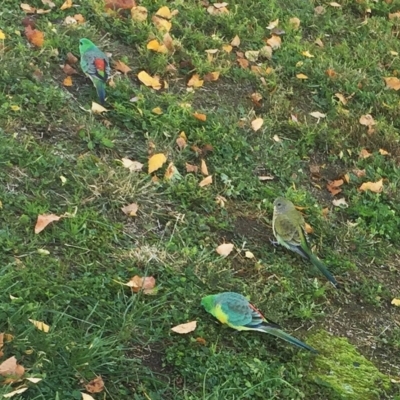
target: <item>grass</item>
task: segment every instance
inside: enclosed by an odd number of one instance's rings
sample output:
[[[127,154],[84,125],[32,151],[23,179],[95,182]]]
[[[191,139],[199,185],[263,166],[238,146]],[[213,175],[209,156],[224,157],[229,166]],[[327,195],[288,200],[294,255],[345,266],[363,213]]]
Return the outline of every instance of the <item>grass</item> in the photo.
[[[354,349],[389,379],[399,381],[400,327],[392,299],[398,297],[400,220],[399,163],[400,118],[398,93],[385,87],[384,77],[398,75],[400,19],[388,20],[388,14],[399,10],[394,2],[341,2],[341,9],[326,4],[296,0],[229,2],[229,14],[212,17],[198,1],[156,2],[145,0],[139,4],[148,8],[149,18],[143,23],[132,22],[129,12],[109,15],[99,1],[77,2],[76,7],[60,10],[61,1],[50,13],[35,17],[36,28],[45,33],[44,47],[30,46],[23,32],[24,13],[14,1],[5,0],[0,15],[0,27],[6,36],[1,50],[0,103],[0,241],[2,252],[0,291],[0,331],[13,335],[13,340],[5,343],[3,359],[13,356],[26,368],[26,376],[43,378],[19,397],[26,399],[80,399],[86,383],[101,374],[106,390],[93,398],[124,399],[257,399],[346,398],[348,394],[322,380],[318,368],[333,359],[335,350],[318,340],[312,344],[321,351],[321,361],[268,335],[234,332],[220,325],[199,306],[202,295],[234,290],[248,296],[266,315],[306,342],[321,330],[349,340]],[[272,201],[282,194],[302,208],[315,232],[310,237],[316,251],[345,288],[337,292],[295,255],[271,245]],[[72,76],[73,87],[64,88],[62,66],[69,51],[78,56],[78,39],[85,36],[132,68],[132,72],[114,77],[115,87],[107,87],[107,113],[100,115],[87,112],[96,97],[94,88],[82,74]],[[261,76],[238,65],[235,52],[220,51],[210,60],[205,49],[220,49],[238,35],[241,41],[238,51],[260,50],[271,32],[265,27],[277,17],[284,32],[281,48],[274,51],[271,59],[259,58],[258,67],[271,73]],[[148,38],[163,38],[150,19],[164,4],[180,12],[172,18],[171,35],[176,42],[176,52],[165,55],[146,50]],[[122,284],[135,275],[156,277],[158,291],[155,295],[134,294]],[[334,207],[325,183],[348,174],[351,180],[340,188],[349,208]],[[368,395],[373,399],[400,399],[399,385],[377,380]],[[136,77],[141,70],[164,78],[170,88],[156,91],[142,85]],[[39,213],[70,214],[35,236],[33,230]],[[205,74],[219,70],[220,78],[190,92],[185,84],[194,73]],[[200,188],[201,174],[186,173],[185,163],[199,165],[204,158],[214,183]],[[163,152],[169,160],[156,174],[158,183],[146,172],[149,154]],[[195,319],[199,323],[195,332],[180,336],[169,331],[172,326]],[[144,163],[143,172],[130,173],[119,161],[123,156]],[[360,184],[385,179],[382,193],[359,192]],[[220,258],[214,249],[223,242],[235,243],[235,250],[226,258]],[[138,217],[125,217],[120,208],[135,201],[139,206]],[[358,119],[370,113],[377,122],[371,135]],[[86,20],[84,24],[64,25],[64,18],[80,12]],[[172,180],[163,179],[168,162],[173,162],[180,174]],[[43,321],[51,327],[47,334],[35,328],[27,319]],[[188,146],[180,151],[175,142],[181,131],[186,133]],[[264,119],[263,127],[255,133],[249,124],[256,116]],[[254,91],[262,95],[259,107],[250,100]],[[302,21],[298,31],[288,21],[295,16]],[[316,110],[327,115],[319,121],[308,114]],[[194,118],[193,111],[208,115],[205,123]],[[1,385],[1,396],[19,385]],[[363,159],[358,156],[366,148],[373,156]],[[325,6],[325,14],[316,15],[314,7]],[[354,169],[365,169],[365,177],[356,177]],[[349,97],[344,106],[335,93]],[[225,198],[224,208],[216,202],[217,195]],[[265,175],[274,176],[273,181],[259,181]],[[350,398],[366,398],[364,393],[355,393]],[[31,0],[30,5],[41,8],[43,3]],[[296,78],[299,72],[308,76],[307,81]],[[172,74],[165,69],[172,64],[177,68]],[[321,38],[324,48],[313,44]],[[151,110],[161,107],[161,116]],[[244,257],[249,250],[256,258]],[[309,50],[313,59],[301,54]],[[379,148],[391,153],[381,156]],[[310,172],[317,165],[319,174]]]

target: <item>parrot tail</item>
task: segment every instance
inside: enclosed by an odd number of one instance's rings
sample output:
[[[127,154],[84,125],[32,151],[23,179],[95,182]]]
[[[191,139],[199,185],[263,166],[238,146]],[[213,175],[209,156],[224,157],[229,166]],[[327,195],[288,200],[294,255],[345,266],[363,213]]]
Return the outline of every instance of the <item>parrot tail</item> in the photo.
[[[316,354],[318,353],[318,351],[301,341],[279,329],[270,326],[266,324],[264,324],[259,327],[254,330],[256,330],[267,333],[282,339],[296,346],[304,349]]]
[[[315,255],[311,253],[309,256],[309,258],[312,264],[317,267],[320,271],[335,288],[339,288],[339,284],[338,283],[331,273],[329,272],[327,268]]]
[[[103,105],[105,101],[106,94],[105,87],[105,82],[99,79],[95,78],[92,79],[92,80],[95,87],[101,104]]]

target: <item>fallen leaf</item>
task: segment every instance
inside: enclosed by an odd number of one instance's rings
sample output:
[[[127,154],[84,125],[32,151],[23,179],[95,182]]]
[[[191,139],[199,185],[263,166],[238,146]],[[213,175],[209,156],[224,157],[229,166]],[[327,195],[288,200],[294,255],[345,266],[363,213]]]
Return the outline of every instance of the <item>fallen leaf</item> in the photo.
[[[149,42],[148,43],[146,47],[147,47],[147,49],[155,51],[160,53],[167,54],[168,52],[168,51],[167,47],[163,44],[159,43],[157,39],[154,39]]]
[[[304,228],[307,234],[311,234],[315,231],[314,230],[308,223],[305,223],[305,227]]]
[[[313,42],[316,44],[320,47],[323,48],[324,46],[324,45],[321,39],[319,38],[318,38]]]
[[[259,56],[260,51],[246,51],[245,53],[245,57],[250,61],[252,62],[256,62]]]
[[[137,161],[133,161],[127,158],[122,158],[121,160],[123,164],[124,167],[129,169],[132,172],[141,171],[143,166],[143,164]]]
[[[230,45],[223,45],[222,48],[226,53],[230,53],[232,50],[232,46]]]
[[[266,176],[258,176],[258,179],[261,181],[270,181],[275,179],[274,176],[269,176],[270,175]]]
[[[251,259],[255,258],[254,254],[252,252],[248,251],[245,252],[245,257]]]
[[[400,299],[394,298],[393,298],[391,302],[391,304],[396,306],[400,306]]]
[[[186,334],[191,332],[195,330],[197,326],[197,321],[192,321],[187,323],[181,324],[171,328],[172,331],[179,334]]]
[[[63,81],[63,85],[67,87],[69,87],[73,85],[72,81],[72,77],[71,76],[67,76]]]
[[[186,142],[185,138],[181,137],[178,137],[176,140],[176,144],[177,144],[180,150],[182,150],[187,146],[187,142]]]
[[[10,398],[18,394],[20,394],[26,391],[29,388],[24,386],[20,388],[8,393],[9,394],[3,394],[2,397],[5,398]]]
[[[77,63],[78,62],[78,58],[70,52],[68,52],[67,55],[67,63],[71,65],[73,65]]]
[[[383,188],[383,179],[378,180],[380,181],[374,182],[366,182],[361,185],[359,189],[359,191],[371,191],[375,193],[379,193],[382,192]]]
[[[174,162],[170,162],[170,163],[167,167],[165,172],[164,177],[166,180],[171,180],[175,175],[179,175],[179,173],[176,167],[173,163]]]
[[[259,52],[260,57],[267,58],[267,59],[271,59],[272,58],[272,54],[273,52],[271,47],[267,45],[261,48]],[[268,76],[269,72],[267,71],[273,71],[272,68],[268,67],[265,71],[265,72]]]
[[[316,7],[315,7],[314,11],[316,15],[321,15],[325,13],[326,11],[324,7],[322,6],[318,6]]]
[[[99,114],[109,111],[106,108],[99,104],[95,102],[92,102],[92,104],[91,111],[95,114]]]
[[[64,10],[72,7],[73,3],[72,0],[66,0],[62,5],[60,8],[60,10]]]
[[[139,22],[143,22],[147,20],[148,14],[148,12],[146,8],[142,6],[136,6],[131,9],[131,18],[135,21]]]
[[[87,384],[85,386],[86,390],[90,393],[99,393],[103,391],[104,389],[104,382],[101,376],[98,376],[92,380]]]
[[[35,384],[43,380],[41,379],[43,378],[38,378],[28,377],[24,379],[28,380],[30,382]]]
[[[62,68],[63,68],[63,72],[68,75],[71,75],[78,74],[77,70],[70,66],[69,64],[65,64]]]
[[[300,25],[300,19],[296,17],[294,17],[289,19],[289,24],[290,24],[292,28],[296,30],[299,29]]]
[[[30,43],[37,47],[42,47],[44,43],[44,33],[36,29],[32,29],[31,26],[27,26],[26,28],[25,26],[25,35]]]
[[[137,275],[133,277],[132,277],[128,283],[126,285],[130,287],[131,287],[132,291],[136,293],[143,291],[144,294],[150,294],[154,293],[156,289],[155,288],[156,282],[154,277],[141,277]]]
[[[152,112],[153,113],[158,115],[162,115],[163,113],[162,109],[160,107],[156,107],[151,110]]]
[[[330,2],[329,5],[333,7],[340,8],[342,7],[339,3],[335,2]]]
[[[341,199],[336,199],[332,200],[332,204],[337,207],[347,208],[348,207],[348,203],[346,202],[345,198],[339,198]]]
[[[306,74],[300,73],[298,74],[296,74],[296,78],[299,79],[304,80],[308,79],[308,76],[304,75]]]
[[[272,35],[269,39],[266,40],[266,43],[274,50],[279,49],[281,45],[281,39],[280,37],[276,35]]]
[[[318,111],[314,111],[316,112],[312,112],[308,114],[315,118],[319,119],[321,118],[325,118],[326,116],[326,114],[324,114]]]
[[[216,71],[215,72],[211,72],[206,74],[204,77],[204,81],[217,81],[220,75],[220,72]]]
[[[85,21],[85,19],[82,14],[76,14],[75,13],[74,18],[77,22],[79,24],[83,24]]]
[[[21,3],[20,6],[22,10],[26,13],[34,13],[36,12],[36,8],[33,7],[26,3]]]
[[[269,23],[269,24],[266,28],[270,30],[271,30],[278,26],[279,22],[279,19],[277,19],[273,21]]]
[[[238,58],[237,61],[239,64],[241,68],[246,69],[247,69],[249,65],[249,61],[246,59],[242,58]]]
[[[260,93],[256,92],[251,94],[251,99],[254,104],[259,107],[261,106],[260,102],[262,99],[262,95]]]
[[[198,337],[197,339],[196,337],[196,342],[204,346],[205,344],[206,346],[206,340],[204,338],[200,337]]]
[[[0,40],[5,40],[6,38],[6,37],[3,31],[1,29],[0,32]]]
[[[206,163],[204,159],[202,159],[201,162],[201,166],[200,168],[201,172],[204,176],[208,176],[209,174],[208,169]]]
[[[217,195],[215,198],[216,203],[221,207],[225,207],[225,203],[227,202],[227,199],[224,197],[220,195]]]
[[[158,153],[150,157],[148,164],[148,173],[150,174],[155,171],[156,171],[162,167],[167,160],[166,156],[162,153]]]
[[[187,86],[197,88],[202,86],[204,82],[204,80],[201,80],[198,74],[194,74],[189,80],[187,84]]]
[[[390,153],[383,149],[379,149],[379,153],[384,156],[386,155],[390,155]]]
[[[205,120],[206,122],[207,117],[206,115],[201,113],[196,112],[192,114],[195,118],[199,120],[204,122]]]
[[[227,256],[232,252],[234,248],[234,244],[230,243],[225,243],[220,245],[216,248],[216,252],[220,255],[223,256]]]
[[[332,69],[327,69],[325,72],[326,75],[331,78],[333,78],[338,74]]]
[[[117,70],[123,73],[123,74],[127,74],[128,72],[132,71],[132,69],[126,65],[126,64],[119,60],[114,62],[113,67]]]
[[[137,212],[139,207],[137,203],[134,203],[130,204],[121,208],[122,212],[127,215],[132,217],[137,216]]]
[[[366,173],[365,169],[363,170],[357,169],[353,169],[352,171],[358,178],[363,177],[367,174]]]
[[[359,120],[359,122],[361,125],[368,126],[368,127],[371,126],[376,125],[376,123],[373,118],[370,114],[365,114],[367,115],[362,115]]]
[[[337,97],[342,104],[345,105],[347,104],[347,101],[345,97],[340,93],[335,93],[335,97]]]
[[[279,136],[275,134],[273,137],[273,140],[278,143],[283,141],[279,138]]]
[[[216,7],[216,5],[224,4],[228,4],[226,3],[214,3],[214,5],[212,5],[207,8],[207,12],[211,15],[215,15],[228,14],[229,12],[229,11],[225,6],[223,7]]]
[[[138,73],[138,79],[145,85],[151,87],[156,90],[162,89],[161,88],[161,84],[158,77],[151,77],[147,72],[143,71],[142,71]]]
[[[60,220],[61,217],[58,216],[54,214],[46,214],[42,215],[38,215],[37,221],[34,230],[35,234],[37,234],[44,230],[47,226],[48,225],[52,222]]]
[[[306,51],[301,52],[302,55],[308,58],[314,58],[314,54],[313,56],[308,50]]]
[[[32,319],[28,319],[37,329],[46,333],[48,333],[50,328],[50,326],[41,321],[34,320]]]
[[[189,173],[194,172],[192,173],[197,173],[198,171],[198,167],[194,165],[192,165],[188,163],[185,164],[186,170]]]
[[[231,46],[235,47],[239,47],[240,43],[240,39],[238,35],[236,35],[232,40],[230,43]]]
[[[64,20],[64,24],[67,25],[72,25],[77,24],[77,22],[75,18],[71,16],[67,16]]]
[[[119,10],[126,9],[131,9],[131,8],[136,6],[136,4],[134,0],[105,0],[105,9]]]
[[[372,153],[368,152],[368,150],[364,149],[363,148],[360,152],[360,153],[359,157],[364,159],[369,157],[372,156]]]
[[[342,191],[343,190],[339,188],[342,184],[343,186],[344,181],[343,179],[339,179],[339,180],[328,181],[327,185],[326,186],[329,192],[334,196]]]
[[[82,400],[96,400],[90,395],[85,393],[81,393],[82,397]]]
[[[396,90],[396,91],[400,89],[400,79],[396,77],[385,77],[384,79],[388,88]]]
[[[391,20],[396,19],[396,18],[400,19],[400,11],[393,13],[389,13],[388,17],[390,21]]]
[[[251,126],[253,130],[253,131],[257,131],[262,127],[263,123],[264,122],[262,118],[258,118],[254,119],[251,123]]]
[[[199,184],[200,187],[203,187],[211,184],[212,182],[212,175],[209,175],[209,176],[203,179]]]
[[[155,15],[153,16],[152,17],[152,21],[155,26],[159,31],[164,32],[168,32],[170,31],[172,27],[172,23],[169,20],[169,19],[161,15]],[[168,8],[166,7],[161,7],[164,8]]]
[[[327,207],[325,208],[323,208],[321,212],[321,213],[324,218],[328,218],[327,217],[329,213],[329,208]],[[336,199],[332,200],[335,201],[336,201]]]

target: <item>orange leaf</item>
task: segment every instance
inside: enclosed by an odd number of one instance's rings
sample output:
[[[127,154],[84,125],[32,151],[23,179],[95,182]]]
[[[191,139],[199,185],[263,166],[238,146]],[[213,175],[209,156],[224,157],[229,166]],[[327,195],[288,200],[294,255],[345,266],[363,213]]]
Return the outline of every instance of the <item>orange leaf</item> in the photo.
[[[42,215],[38,215],[37,221],[34,230],[35,234],[39,233],[43,230],[52,222],[60,220],[61,217],[58,216],[54,214],[47,214]]]
[[[185,164],[186,168],[186,171],[189,173],[193,172],[196,173],[198,172],[198,167],[190,164],[188,163]]]
[[[66,0],[62,5],[60,8],[62,10],[64,10],[72,7],[73,3],[72,0]]]
[[[29,25],[25,28],[25,34],[27,38],[30,43],[37,47],[42,47],[44,43],[44,33],[36,29],[32,29]]]
[[[78,74],[77,70],[72,67],[69,64],[65,64],[63,67],[63,72],[68,75],[71,75]]]
[[[359,189],[359,191],[371,191],[375,193],[380,193],[383,189],[383,179],[378,180],[380,181],[374,182],[366,182],[361,185]]]
[[[200,187],[203,187],[211,184],[212,182],[212,175],[210,175],[208,176],[202,180],[199,184]]]
[[[115,62],[114,63],[114,68],[119,71],[125,74],[126,74],[131,71],[131,68],[126,65],[126,64],[119,60]]]
[[[90,393],[99,393],[103,391],[104,389],[104,382],[101,376],[98,376],[85,385],[86,390]]]
[[[384,79],[388,88],[396,90],[396,91],[400,89],[400,79],[396,77],[385,77]]]
[[[198,74],[194,74],[190,79],[187,84],[187,86],[197,88],[202,86],[204,82],[204,80],[201,80]]]
[[[63,81],[63,85],[69,87],[73,85],[71,76],[67,76]]]
[[[206,74],[204,77],[204,81],[217,81],[219,77],[220,73],[221,72],[216,71],[215,72],[211,72]]]
[[[197,321],[192,321],[190,322],[178,325],[170,329],[174,332],[180,334],[186,334],[191,332],[195,330],[197,326]]]
[[[246,69],[247,69],[249,65],[249,61],[246,59],[242,58],[238,58],[237,61],[239,64],[241,68]]]
[[[314,229],[307,223],[305,223],[305,230],[307,234],[312,234],[314,231]]]
[[[201,121],[206,121],[207,117],[205,114],[195,112],[195,113],[192,114],[195,118]]]
[[[83,24],[85,21],[85,19],[82,14],[76,14],[75,13],[74,18],[77,22],[79,24]]]
[[[360,152],[360,153],[359,157],[364,159],[369,157],[372,156],[372,153],[368,152],[368,150],[364,149],[363,148]]]
[[[232,50],[232,46],[230,45],[223,45],[222,48],[226,53],[230,53]]]
[[[325,72],[326,75],[331,78],[335,77],[338,74],[332,69],[327,69]]]
[[[329,181],[326,186],[329,192],[333,195],[335,195],[341,192],[343,190],[339,188],[342,184],[343,186],[344,180],[342,179],[338,179],[340,180]]]
[[[136,4],[134,0],[105,0],[105,9],[121,10],[122,9],[131,9],[136,6]]]
[[[142,290],[144,294],[151,294],[155,292],[155,288],[156,282],[154,277],[140,277],[137,275],[133,277],[132,277],[130,281],[126,284],[127,286],[131,287],[132,291],[136,293]]]

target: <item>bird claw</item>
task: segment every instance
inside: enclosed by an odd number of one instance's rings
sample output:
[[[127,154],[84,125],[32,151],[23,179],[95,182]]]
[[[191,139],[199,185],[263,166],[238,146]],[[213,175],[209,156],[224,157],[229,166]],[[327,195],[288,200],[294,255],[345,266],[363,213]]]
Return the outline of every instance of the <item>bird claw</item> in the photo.
[[[269,239],[270,243],[275,247],[277,247],[279,243],[277,242],[279,241],[275,241],[271,239]]]

